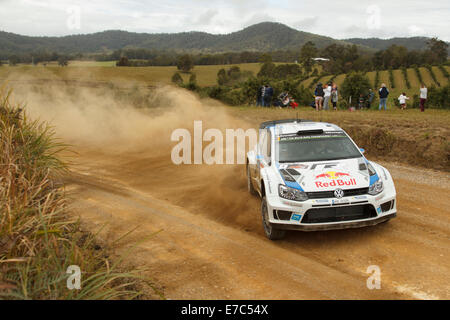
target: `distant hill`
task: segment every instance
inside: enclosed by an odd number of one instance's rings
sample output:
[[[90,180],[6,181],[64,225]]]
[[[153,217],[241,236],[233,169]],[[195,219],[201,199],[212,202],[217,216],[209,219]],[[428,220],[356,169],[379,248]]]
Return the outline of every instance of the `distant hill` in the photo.
[[[394,45],[404,46],[409,50],[421,50],[426,48],[426,42],[430,39],[425,37],[414,37],[406,38],[395,38],[387,39],[371,38],[365,39],[361,38],[357,38],[345,39],[344,41],[360,45],[379,50],[386,50],[389,46]]]
[[[317,47],[321,48],[334,43],[343,44],[356,44],[367,50],[383,49],[394,43],[403,45],[410,49],[422,49],[427,38],[397,38],[388,40],[376,39],[358,39],[338,40],[328,37],[300,31],[279,23],[265,22],[247,27],[240,31],[228,34],[219,35],[202,32],[187,32],[171,34],[159,34],[135,33],[117,30],[113,30],[90,34],[75,35],[60,37],[29,37],[6,32],[0,32],[0,55],[34,52],[44,50],[61,53],[95,53],[120,49],[128,47],[165,50],[215,52],[246,51],[267,51],[293,49],[298,49],[308,41],[314,42]]]

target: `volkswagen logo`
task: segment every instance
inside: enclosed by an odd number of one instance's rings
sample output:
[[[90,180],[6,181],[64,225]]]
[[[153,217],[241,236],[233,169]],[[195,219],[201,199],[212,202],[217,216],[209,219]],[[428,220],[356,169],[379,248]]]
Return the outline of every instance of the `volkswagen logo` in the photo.
[[[343,197],[344,195],[344,191],[341,189],[336,189],[334,192],[334,196],[339,199]]]

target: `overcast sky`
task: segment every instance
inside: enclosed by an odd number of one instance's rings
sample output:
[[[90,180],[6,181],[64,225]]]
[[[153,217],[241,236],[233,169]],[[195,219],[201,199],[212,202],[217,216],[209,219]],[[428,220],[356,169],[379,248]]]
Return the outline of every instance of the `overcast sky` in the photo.
[[[166,33],[189,31],[203,31],[213,33],[231,33],[253,24],[266,21],[281,22],[296,29],[341,39],[353,37],[372,37],[389,38],[397,36],[436,36],[450,42],[450,1],[386,0],[371,1],[361,0],[338,1],[236,0],[221,1],[215,0],[93,0],[89,1],[49,0],[0,0],[0,30],[26,35],[39,36],[45,35],[54,36],[95,32],[114,29],[118,29],[135,32]]]

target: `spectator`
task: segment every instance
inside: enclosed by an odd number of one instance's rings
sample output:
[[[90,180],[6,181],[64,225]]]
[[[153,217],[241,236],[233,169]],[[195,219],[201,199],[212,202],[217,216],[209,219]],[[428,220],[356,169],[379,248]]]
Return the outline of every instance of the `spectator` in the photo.
[[[360,94],[360,96],[358,102],[358,109],[361,110],[363,109],[365,104],[365,100],[363,94]]]
[[[387,110],[386,103],[387,105],[387,99],[389,94],[389,90],[387,89],[385,84],[383,82],[379,91],[379,99],[380,97],[379,110],[383,109],[382,108],[382,106],[384,106],[384,110]]]
[[[369,89],[369,92],[367,98],[367,108],[370,109],[375,96],[373,90],[371,89]]]
[[[401,106],[401,109],[404,110],[406,109],[406,100],[409,100],[410,98],[406,96],[406,93],[402,93],[398,98],[399,102]]]
[[[271,85],[266,85],[266,88],[264,98],[264,103],[266,107],[270,107],[271,105],[273,93],[273,88],[269,86]]]
[[[331,93],[331,99],[333,107],[333,108],[336,112],[337,108],[338,96],[338,92],[337,85],[334,83],[333,82]]]
[[[314,93],[315,97],[315,101],[316,111],[322,110],[323,100],[324,95],[324,91],[321,83],[319,82],[317,85],[317,86]]]
[[[263,104],[262,98],[263,90],[264,85],[262,86],[260,86],[257,91],[257,99],[256,106],[262,106]]]
[[[331,90],[332,92],[331,84],[325,84],[325,86],[323,90],[324,92],[324,100],[323,107],[324,105],[324,110],[328,110],[329,108],[329,103],[331,96]]]
[[[261,98],[261,106],[263,107],[267,106],[265,105],[266,89],[267,89],[265,85],[264,85],[260,88],[261,92],[260,90]]]
[[[427,98],[427,89],[423,83],[421,84],[420,93],[420,106],[421,112],[424,112],[425,105]]]

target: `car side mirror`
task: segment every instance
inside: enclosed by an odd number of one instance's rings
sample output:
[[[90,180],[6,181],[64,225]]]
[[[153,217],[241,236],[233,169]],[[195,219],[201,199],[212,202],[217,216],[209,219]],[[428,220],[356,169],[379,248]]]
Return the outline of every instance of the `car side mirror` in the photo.
[[[363,155],[365,153],[365,149],[363,148],[359,148],[360,151]]]

